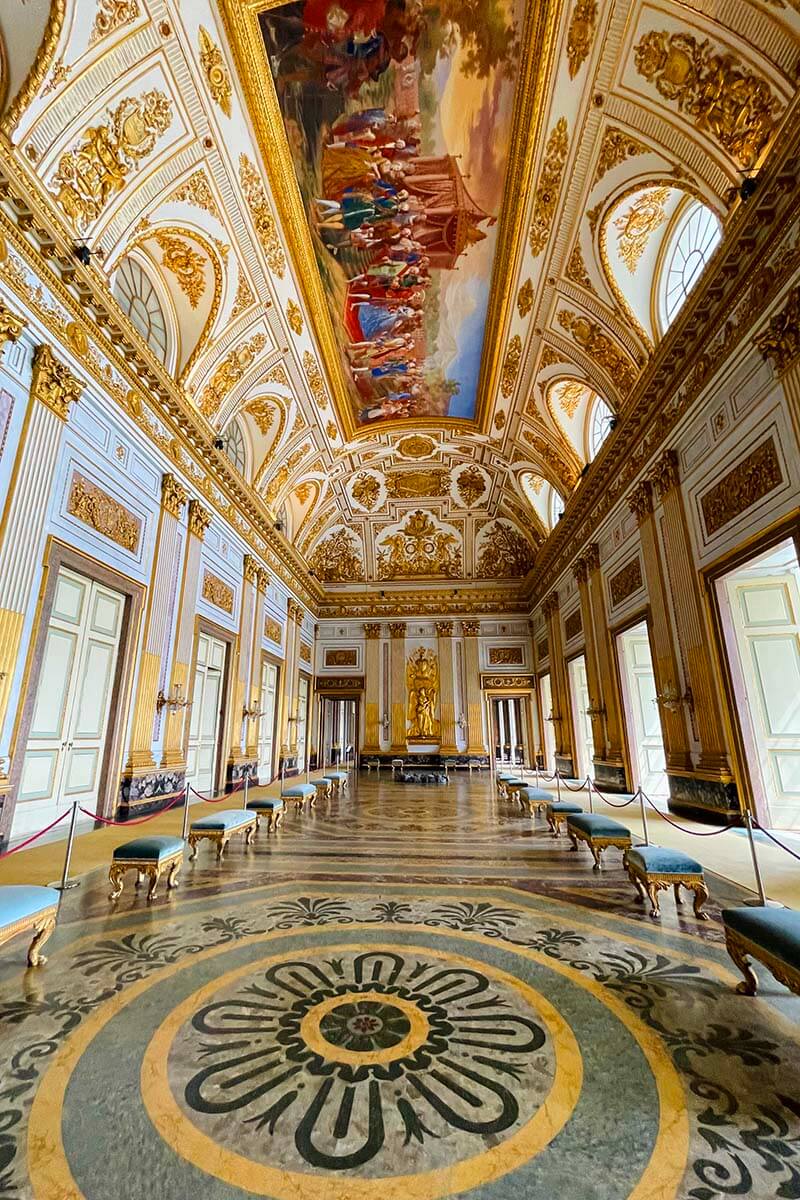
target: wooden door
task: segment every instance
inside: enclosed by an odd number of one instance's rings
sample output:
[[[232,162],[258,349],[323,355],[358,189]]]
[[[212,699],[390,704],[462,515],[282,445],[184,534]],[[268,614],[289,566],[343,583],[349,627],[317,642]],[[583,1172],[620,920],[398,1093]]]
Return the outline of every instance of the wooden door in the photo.
[[[579,777],[593,776],[593,763],[594,751],[592,723],[586,711],[590,705],[585,656],[581,655],[569,661],[568,665],[570,692],[576,741],[577,758],[576,769]]]
[[[638,784],[648,796],[668,796],[668,784],[657,694],[649,641],[646,627],[640,626],[621,635],[623,662],[626,678],[626,714],[632,758],[638,770]]]
[[[225,642],[201,632],[198,637],[197,655],[192,690],[192,704],[187,759],[187,780],[198,791],[209,793],[215,788],[224,690],[224,675],[226,663],[227,649]]]
[[[275,664],[266,661],[262,663],[259,706],[261,714],[259,721],[258,764],[258,776],[260,784],[270,782],[274,774],[273,756],[274,752],[274,738],[277,691],[278,669]]]
[[[555,760],[556,745],[553,721],[549,719],[553,713],[553,704],[550,674],[542,675],[540,682],[544,740],[544,768],[547,773],[554,773],[556,765]]]
[[[297,769],[300,773],[305,770],[307,750],[308,712],[309,682],[306,677],[300,675],[298,690],[297,719],[296,723],[297,741]]]

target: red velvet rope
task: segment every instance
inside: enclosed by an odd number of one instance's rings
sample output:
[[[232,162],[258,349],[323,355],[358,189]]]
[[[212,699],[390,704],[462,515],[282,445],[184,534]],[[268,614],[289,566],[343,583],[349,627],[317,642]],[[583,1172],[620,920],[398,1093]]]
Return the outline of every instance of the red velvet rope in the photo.
[[[6,858],[30,845],[52,829],[68,816],[70,815],[71,809],[68,809],[44,828],[12,848],[0,854],[0,860]]]
[[[105,817],[79,806],[81,812],[98,822],[107,826],[130,827],[146,823],[162,815],[172,809],[185,794],[182,788],[179,792],[166,794],[163,796],[153,797],[153,800],[160,800],[170,796],[174,797],[170,803],[157,811],[137,819],[121,821]]]
[[[227,799],[232,795],[244,787],[244,781],[241,781],[232,787],[230,791],[222,794],[216,797],[207,797],[203,795],[192,785],[188,785],[189,789],[197,798],[206,803],[214,804],[219,803]]]

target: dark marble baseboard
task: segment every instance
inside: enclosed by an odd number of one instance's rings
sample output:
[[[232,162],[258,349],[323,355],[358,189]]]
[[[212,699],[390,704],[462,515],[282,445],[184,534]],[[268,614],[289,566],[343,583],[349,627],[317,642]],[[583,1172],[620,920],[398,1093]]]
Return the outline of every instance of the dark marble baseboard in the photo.
[[[593,764],[593,780],[600,789],[615,793],[628,793],[633,789],[629,788],[624,766],[595,760]]]
[[[675,812],[682,812],[699,818],[720,815],[729,819],[740,814],[737,788],[734,782],[725,783],[706,779],[668,774],[670,794],[668,804],[669,809]]]
[[[575,767],[572,757],[564,755],[555,754],[555,763],[556,771],[563,777],[570,779],[575,778]]]
[[[123,819],[127,816],[153,811],[164,804],[165,798],[182,789],[185,784],[185,770],[155,770],[145,775],[123,775],[120,781],[119,797],[118,802],[119,814]]]

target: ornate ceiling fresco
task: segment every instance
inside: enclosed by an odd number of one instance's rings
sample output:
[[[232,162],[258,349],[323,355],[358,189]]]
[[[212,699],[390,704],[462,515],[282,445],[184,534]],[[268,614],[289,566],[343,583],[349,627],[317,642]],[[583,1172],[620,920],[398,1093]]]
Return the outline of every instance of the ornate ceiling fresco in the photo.
[[[306,583],[323,608],[366,612],[382,592],[400,609],[428,588],[454,607],[484,603],[525,610],[539,548],[616,417],[623,415],[699,268],[725,233],[745,174],[757,173],[796,100],[800,7],[795,0],[677,3],[672,0],[479,0],[470,6],[445,0],[304,0],[282,5],[259,0],[7,0],[0,8],[0,158],[38,203],[40,222],[59,231],[58,248],[89,247],[87,306],[95,286],[114,309],[116,328],[186,405],[188,440],[236,478],[268,520],[277,522],[311,573]]]

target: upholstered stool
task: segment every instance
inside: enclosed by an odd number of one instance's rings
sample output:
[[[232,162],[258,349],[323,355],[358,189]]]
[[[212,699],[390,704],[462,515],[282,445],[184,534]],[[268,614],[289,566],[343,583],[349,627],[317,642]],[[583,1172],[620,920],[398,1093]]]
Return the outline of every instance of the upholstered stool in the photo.
[[[329,799],[333,796],[335,789],[335,782],[330,775],[325,775],[313,781],[318,791],[318,799],[321,794],[325,799]]]
[[[244,833],[246,845],[251,845],[257,824],[257,813],[242,809],[235,809],[213,813],[193,821],[190,826],[188,841],[191,849],[190,860],[193,861],[197,856],[197,843],[203,839],[217,843],[217,861],[221,863],[227,843],[234,834]]]
[[[112,886],[110,900],[117,900],[123,891],[123,878],[126,871],[137,870],[136,886],[137,890],[146,875],[151,879],[147,897],[149,902],[155,898],[158,882],[164,872],[168,870],[167,889],[177,888],[177,877],[183,862],[184,846],[182,839],[173,836],[154,835],[139,837],[114,848],[109,874],[109,881]]]
[[[539,811],[549,803],[552,795],[545,790],[532,785],[527,784],[522,787],[517,789],[515,793],[523,807],[527,807],[529,814],[533,815],[535,811]]]
[[[333,787],[334,793],[346,791],[349,785],[349,777],[347,772],[339,771],[329,771],[326,772],[326,777],[333,781]]]
[[[554,800],[548,795],[545,812],[546,818],[554,837],[559,836],[561,827],[570,814],[580,814],[584,811],[581,805],[574,801],[567,800],[563,801]]]
[[[736,989],[740,994],[755,995],[759,984],[749,960],[752,956],[767,967],[774,977],[792,991],[800,995],[800,912],[791,909],[764,907],[744,907],[722,910],[727,949],[733,961],[745,977]]]
[[[503,777],[501,795],[508,798],[512,798],[515,791],[525,786],[524,780],[515,775]]]
[[[262,816],[266,821],[268,833],[278,828],[283,819],[285,804],[281,798],[274,798],[263,797],[257,799],[249,800],[247,804],[247,811],[256,813],[256,829],[260,829],[261,820]]]
[[[604,815],[580,812],[567,815],[567,831],[571,841],[573,850],[577,850],[579,840],[588,844],[594,859],[594,869],[599,870],[601,866],[601,855],[608,846],[615,846],[625,851],[631,846],[631,835],[629,830],[620,823]]]
[[[20,933],[33,930],[33,937],[28,950],[27,958],[28,966],[35,967],[45,964],[47,960],[40,952],[43,945],[51,935],[55,927],[60,893],[53,888],[34,885],[0,885],[0,946]]]
[[[646,893],[651,903],[651,917],[658,918],[660,914],[658,892],[673,886],[676,904],[681,904],[679,887],[683,886],[694,892],[694,915],[700,919],[707,919],[707,914],[701,911],[703,905],[708,898],[708,890],[705,884],[702,865],[683,852],[651,845],[629,849],[624,859],[630,878],[637,890],[637,900],[643,901]]]
[[[301,810],[308,801],[310,805],[311,802],[316,800],[316,787],[312,784],[299,783],[282,788],[281,797],[285,802],[294,803],[297,810]]]

